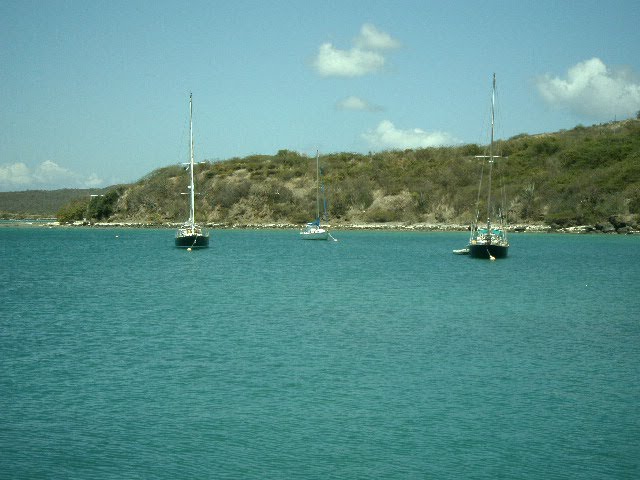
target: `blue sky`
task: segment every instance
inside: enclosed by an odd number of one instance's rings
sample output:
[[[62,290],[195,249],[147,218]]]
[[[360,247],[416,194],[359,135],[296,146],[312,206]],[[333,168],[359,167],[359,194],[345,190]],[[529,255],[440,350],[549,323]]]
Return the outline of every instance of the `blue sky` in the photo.
[[[640,3],[636,1],[438,1],[420,0],[226,1],[28,1],[0,0],[0,191],[61,188],[94,188],[136,180],[155,169],[185,161],[188,153],[188,96],[193,91],[196,160],[220,160],[287,149],[310,155],[343,151],[364,152],[463,143],[485,143],[493,71],[498,81],[498,137],[505,138],[521,133],[540,133],[634,117],[640,106]]]

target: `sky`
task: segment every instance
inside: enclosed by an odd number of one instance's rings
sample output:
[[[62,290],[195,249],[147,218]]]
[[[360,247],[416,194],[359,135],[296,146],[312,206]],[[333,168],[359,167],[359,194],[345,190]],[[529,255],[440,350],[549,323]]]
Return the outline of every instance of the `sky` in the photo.
[[[188,161],[189,94],[193,93],[195,161],[216,161],[258,154],[272,155],[285,148],[309,156],[339,152],[366,152],[487,142],[492,74],[497,77],[496,138],[506,138],[523,133],[535,134],[635,117],[640,108],[640,0],[535,1],[329,0],[140,1],[136,0],[0,0],[0,191],[67,188],[98,188],[137,181],[155,169]]]

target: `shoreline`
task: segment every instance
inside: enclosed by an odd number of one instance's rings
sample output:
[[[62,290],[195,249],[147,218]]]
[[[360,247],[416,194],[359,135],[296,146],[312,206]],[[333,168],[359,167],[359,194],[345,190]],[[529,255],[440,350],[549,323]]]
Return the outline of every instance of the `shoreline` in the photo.
[[[182,223],[167,222],[163,223],[147,222],[78,222],[63,224],[53,219],[11,219],[0,221],[0,227],[35,227],[58,228],[105,228],[174,229],[180,227]],[[506,231],[510,233],[558,233],[581,234],[640,234],[640,226],[623,224],[617,228],[608,222],[607,224],[585,225],[566,227],[558,227],[542,224],[518,224],[506,226]],[[363,231],[405,231],[428,232],[469,232],[469,225],[440,223],[418,223],[414,224],[398,223],[346,223],[344,224],[326,224],[327,227],[336,230]],[[303,225],[287,223],[207,223],[202,225],[208,229],[217,230],[299,230]]]

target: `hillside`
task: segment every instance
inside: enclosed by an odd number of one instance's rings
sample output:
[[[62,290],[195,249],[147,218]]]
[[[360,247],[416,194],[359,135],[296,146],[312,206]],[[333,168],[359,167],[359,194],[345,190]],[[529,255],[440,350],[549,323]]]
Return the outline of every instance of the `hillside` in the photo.
[[[614,216],[637,222],[640,215],[640,119],[612,123],[540,135],[520,135],[497,143],[497,150],[505,157],[496,162],[494,173],[494,187],[501,187],[510,223],[542,223],[563,226],[594,224]],[[474,216],[482,161],[474,156],[484,153],[485,147],[472,144],[460,146],[384,152],[367,154],[339,153],[320,155],[331,224],[398,222],[407,223],[451,223],[468,224]],[[315,159],[282,149],[275,155],[259,155],[196,166],[197,218],[202,223],[245,224],[278,223],[302,224],[313,218],[315,207]],[[183,221],[188,215],[187,200],[180,193],[186,191],[187,175],[181,166],[170,166],[153,171],[137,183],[112,189],[105,197],[84,198],[58,210],[60,220],[88,218],[94,220],[165,223]]]
[[[55,217],[57,212],[65,205],[74,200],[88,200],[92,194],[103,194],[112,189],[113,187],[102,189],[70,189],[48,190],[33,190],[13,192],[0,192],[0,218],[51,217]]]

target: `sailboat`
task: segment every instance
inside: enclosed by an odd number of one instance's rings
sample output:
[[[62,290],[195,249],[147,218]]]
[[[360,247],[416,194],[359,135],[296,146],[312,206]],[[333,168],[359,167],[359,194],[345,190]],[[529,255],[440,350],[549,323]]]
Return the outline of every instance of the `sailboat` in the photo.
[[[194,200],[195,196],[194,175],[194,153],[193,130],[193,116],[192,95],[191,93],[189,99],[190,121],[190,161],[186,165],[190,175],[190,179],[189,192],[182,194],[189,195],[190,201],[190,208],[189,219],[176,231],[175,242],[176,247],[189,249],[196,248],[205,248],[209,246],[209,234],[195,222],[195,213]]]
[[[320,207],[320,194],[322,189],[324,210],[324,216],[326,219],[326,200],[324,197],[324,185],[320,183],[319,152],[317,152],[316,157],[316,217],[315,221],[307,223],[305,228],[300,231],[300,235],[303,240],[327,240],[330,235],[328,231],[321,226]]]
[[[471,232],[468,247],[468,253],[471,257],[488,259],[493,260],[507,257],[509,245],[504,224],[504,211],[500,207],[498,215],[494,215],[492,200],[492,181],[493,165],[496,158],[502,158],[498,155],[494,155],[495,98],[496,90],[496,77],[494,72],[493,79],[491,114],[491,136],[488,156],[477,156],[476,158],[488,159],[489,170],[488,174],[487,197],[487,217],[486,224],[479,225],[480,207],[479,201],[482,189],[482,174],[480,178],[480,183],[478,191],[478,197],[475,220],[471,226]]]

